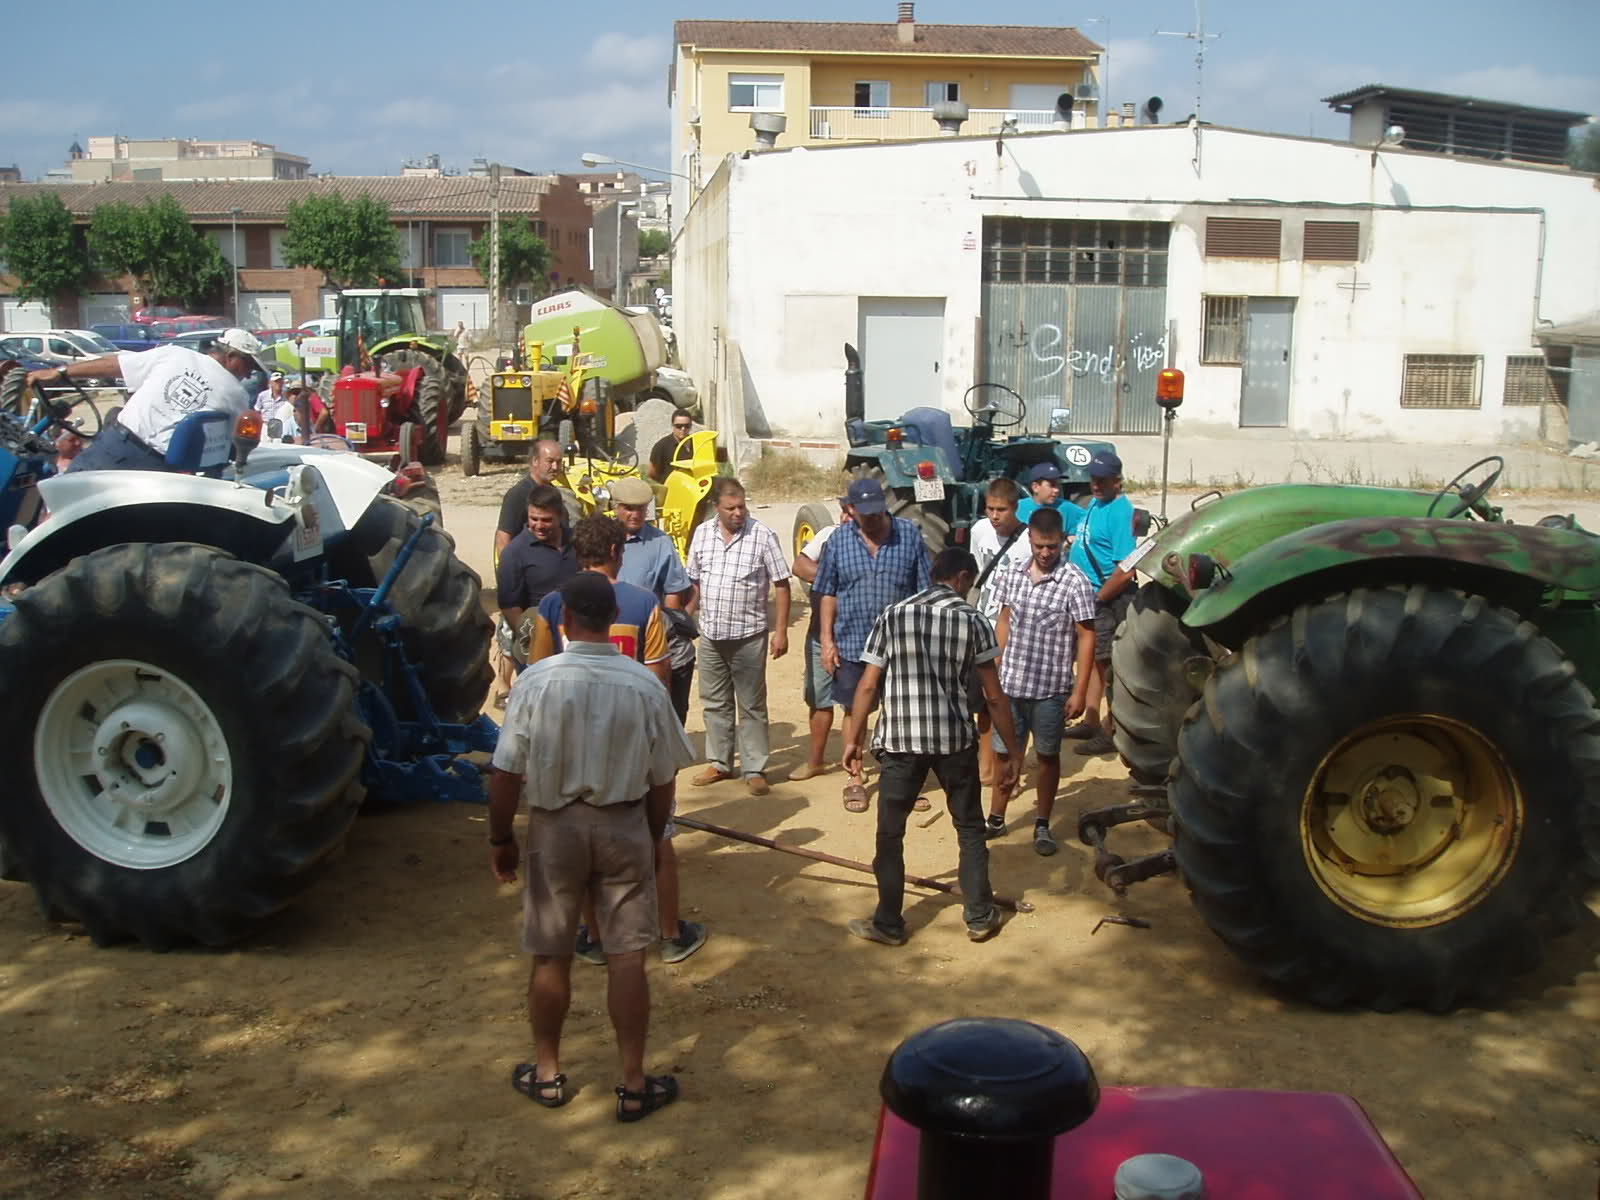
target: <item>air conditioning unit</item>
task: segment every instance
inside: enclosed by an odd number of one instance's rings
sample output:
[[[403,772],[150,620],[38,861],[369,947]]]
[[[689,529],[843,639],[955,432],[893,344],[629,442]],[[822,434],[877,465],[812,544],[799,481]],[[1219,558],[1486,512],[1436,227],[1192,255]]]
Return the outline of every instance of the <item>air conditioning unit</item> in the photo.
[[[1090,82],[1077,84],[1074,94],[1077,100],[1094,100],[1098,98],[1098,88],[1094,83]]]

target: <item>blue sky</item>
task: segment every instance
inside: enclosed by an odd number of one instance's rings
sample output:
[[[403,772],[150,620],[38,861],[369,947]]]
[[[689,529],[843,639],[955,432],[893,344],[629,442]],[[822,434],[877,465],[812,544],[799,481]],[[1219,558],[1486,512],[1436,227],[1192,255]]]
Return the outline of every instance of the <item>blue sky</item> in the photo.
[[[640,0],[585,4],[491,0],[438,2],[344,0],[321,8],[226,5],[183,8],[82,0],[70,10],[84,37],[45,37],[45,10],[11,26],[24,48],[9,57],[7,101],[0,105],[0,164],[16,162],[29,180],[61,162],[73,138],[115,133],[144,137],[253,138],[308,157],[315,172],[393,174],[404,159],[438,152],[446,165],[465,169],[479,156],[538,171],[578,171],[584,150],[668,166],[667,80],[673,19],[894,20],[895,0],[810,0],[802,4],[683,0],[681,8]],[[1218,123],[1324,137],[1344,137],[1347,121],[1320,103],[1320,97],[1374,81],[1600,114],[1600,4],[1593,0],[1347,0],[1337,6],[1292,0],[1210,0],[1206,28],[1223,36],[1206,44],[1204,116]],[[1109,14],[1113,100],[1138,100],[1159,93],[1174,118],[1194,107],[1194,42],[1154,32],[1195,28],[1193,0],[992,0],[985,4],[916,0],[919,21],[1075,26],[1104,45],[1106,25],[1088,18]]]

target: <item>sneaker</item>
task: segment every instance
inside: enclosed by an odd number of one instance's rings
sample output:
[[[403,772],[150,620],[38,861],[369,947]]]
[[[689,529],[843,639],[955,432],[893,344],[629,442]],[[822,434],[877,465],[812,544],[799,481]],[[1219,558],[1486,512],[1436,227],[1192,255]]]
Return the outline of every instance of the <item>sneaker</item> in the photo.
[[[848,932],[862,939],[890,946],[903,946],[907,940],[906,934],[891,934],[878,927],[872,919],[858,919],[848,920],[847,927]]]
[[[601,942],[591,939],[585,925],[580,924],[578,928],[574,953],[577,958],[592,965],[605,966],[608,960]]]
[[[1062,737],[1066,739],[1078,740],[1089,739],[1100,733],[1101,729],[1100,721],[1080,721],[1063,729]]]
[[[1097,732],[1073,748],[1075,754],[1086,756],[1095,756],[1114,752],[1115,745],[1112,739],[1103,732]]]
[[[967,935],[972,942],[982,942],[991,938],[1000,930],[1002,923],[1001,913],[998,907],[993,907],[989,918],[985,921],[967,926]]]
[[[1048,857],[1055,854],[1059,848],[1053,836],[1047,823],[1038,820],[1034,825],[1033,836],[1033,847],[1037,855]]]
[[[678,925],[678,936],[674,938],[662,938],[659,944],[660,956],[663,963],[672,964],[680,962],[692,955],[705,944],[708,935],[704,924],[679,920]]]
[[[992,814],[985,820],[985,839],[993,839],[1003,836],[1006,831],[1006,822],[1004,816],[997,814]]]

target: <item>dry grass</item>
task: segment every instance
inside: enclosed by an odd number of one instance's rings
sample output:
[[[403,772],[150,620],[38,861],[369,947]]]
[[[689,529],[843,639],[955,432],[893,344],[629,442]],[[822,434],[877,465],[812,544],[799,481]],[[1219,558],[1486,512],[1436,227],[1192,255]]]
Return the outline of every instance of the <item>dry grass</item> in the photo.
[[[777,452],[763,446],[762,455],[740,474],[740,478],[748,492],[762,501],[800,501],[830,498],[842,494],[845,486],[845,474],[841,467],[822,467],[797,454]]]

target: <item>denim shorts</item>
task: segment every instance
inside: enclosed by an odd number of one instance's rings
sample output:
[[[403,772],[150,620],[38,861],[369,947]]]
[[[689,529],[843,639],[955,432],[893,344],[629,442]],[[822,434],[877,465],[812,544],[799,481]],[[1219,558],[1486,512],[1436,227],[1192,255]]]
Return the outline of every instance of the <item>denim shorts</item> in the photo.
[[[833,703],[848,709],[852,709],[856,690],[864,674],[866,663],[859,661],[848,660],[841,658],[831,680],[830,694]],[[881,684],[879,694],[874,698],[873,709],[881,702]]]
[[[1010,699],[1011,714],[1019,746],[1025,751],[1030,731],[1033,737],[1035,754],[1049,757],[1060,754],[1066,699],[1064,695],[1036,699]],[[1005,753],[1005,744],[996,729],[992,735],[992,744],[997,753]]]
[[[834,705],[832,678],[823,667],[819,640],[808,636],[804,642],[805,656],[804,698],[810,710],[831,709]]]

